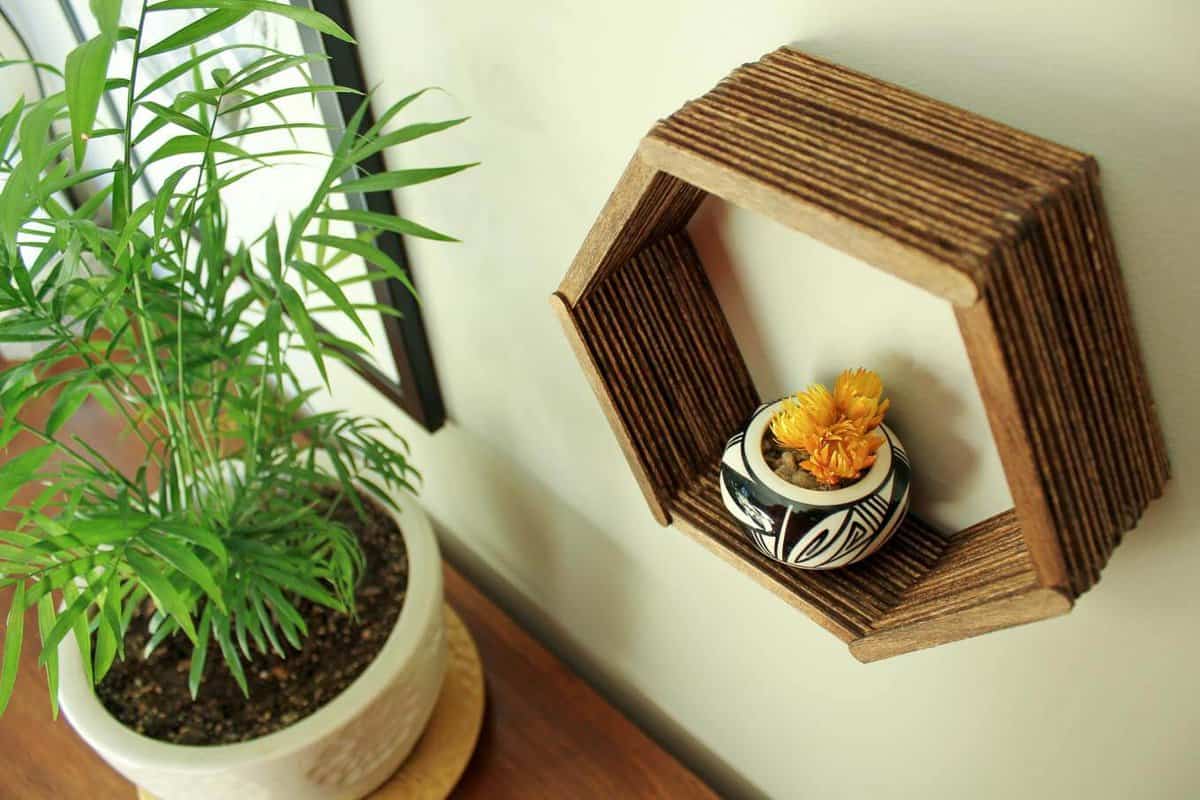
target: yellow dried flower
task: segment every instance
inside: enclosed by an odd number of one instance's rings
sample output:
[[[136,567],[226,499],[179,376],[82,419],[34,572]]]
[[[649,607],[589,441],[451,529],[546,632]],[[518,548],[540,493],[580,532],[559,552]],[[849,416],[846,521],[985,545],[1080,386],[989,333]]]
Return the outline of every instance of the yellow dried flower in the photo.
[[[809,458],[800,464],[821,483],[831,486],[856,479],[875,462],[876,452],[883,443],[883,437],[860,434],[857,421],[841,420],[823,431],[809,453]]]
[[[822,432],[837,422],[838,413],[834,398],[823,384],[814,384],[806,390],[786,400],[771,422],[771,430],[778,442],[785,447],[811,452],[816,445]]]
[[[881,379],[872,371],[861,368],[841,372],[835,384],[833,395],[839,414],[844,418],[852,420],[858,425],[860,433],[867,433],[880,425],[890,405],[890,400],[882,398],[883,387]]]
[[[883,386],[877,373],[861,368],[843,372],[838,376],[832,395],[824,385],[816,384],[786,400],[771,422],[771,431],[781,446],[806,452],[809,457],[800,464],[821,483],[831,486],[856,479],[875,462],[875,454],[884,441],[882,437],[869,434],[882,423],[891,401],[882,398]]]

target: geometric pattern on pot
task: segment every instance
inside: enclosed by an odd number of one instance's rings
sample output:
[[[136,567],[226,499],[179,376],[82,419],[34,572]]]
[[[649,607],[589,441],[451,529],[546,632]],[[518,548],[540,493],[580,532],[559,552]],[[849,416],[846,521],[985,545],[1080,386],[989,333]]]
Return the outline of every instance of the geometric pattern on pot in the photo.
[[[1166,451],[1137,342],[1093,157],[884,81],[786,47],[739,67],[711,90],[658,122],[642,140],[551,301],[655,520],[686,532],[844,640],[858,659],[873,660],[1063,613],[1096,581],[1113,550],[1169,478]],[[940,531],[909,513],[886,545],[870,558],[840,570],[787,569],[752,543],[724,508],[717,473],[727,440],[762,403],[688,232],[688,221],[709,194],[784,224],[942,298],[952,305],[1014,502],[1014,508],[961,531]]]
[[[785,564],[804,569],[832,569],[858,562],[877,552],[898,529],[908,510],[911,470],[906,453],[894,433],[884,425],[878,429],[884,440],[877,453],[874,464],[858,482],[838,490],[820,491],[798,487],[772,473],[762,457],[762,442],[771,420],[784,401],[779,401],[759,407],[742,430],[729,439],[719,469],[720,490],[726,509],[737,519],[751,544],[766,555]]]

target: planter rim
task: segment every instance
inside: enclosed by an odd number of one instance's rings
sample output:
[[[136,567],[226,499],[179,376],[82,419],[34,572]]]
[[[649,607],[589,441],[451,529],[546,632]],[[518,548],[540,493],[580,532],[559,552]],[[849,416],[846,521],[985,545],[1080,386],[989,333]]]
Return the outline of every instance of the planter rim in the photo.
[[[177,772],[207,773],[217,769],[225,770],[267,759],[275,759],[299,750],[347,724],[377,697],[380,688],[391,684],[397,674],[403,670],[421,642],[423,623],[429,613],[428,604],[441,602],[442,571],[439,551],[429,518],[413,496],[403,491],[393,498],[401,512],[379,503],[397,523],[405,544],[410,568],[405,600],[397,620],[384,645],[370,665],[339,695],[310,715],[278,731],[245,742],[216,745],[179,745],[143,736],[122,724],[102,705],[84,676],[80,652],[73,636],[65,637],[59,648],[60,672],[59,698],[61,710],[78,733],[106,756],[112,755],[131,762],[148,763]]]
[[[777,475],[767,464],[762,452],[762,440],[776,411],[789,398],[785,397],[765,405],[756,412],[746,427],[742,445],[744,458],[752,476],[772,491],[790,501],[814,507],[833,507],[853,503],[870,495],[881,487],[892,470],[893,451],[891,442],[895,435],[886,425],[880,425],[878,431],[883,434],[884,442],[877,451],[875,462],[863,477],[852,485],[829,491],[809,489],[797,486]]]

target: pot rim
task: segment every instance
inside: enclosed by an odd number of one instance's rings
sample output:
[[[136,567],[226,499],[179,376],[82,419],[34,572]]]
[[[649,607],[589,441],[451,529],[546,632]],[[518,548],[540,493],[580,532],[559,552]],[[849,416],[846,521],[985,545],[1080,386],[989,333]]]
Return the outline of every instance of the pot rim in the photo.
[[[742,445],[744,459],[753,477],[772,491],[788,500],[814,507],[829,507],[845,505],[856,502],[872,494],[881,487],[892,470],[894,433],[885,425],[881,424],[878,429],[883,434],[884,442],[877,451],[875,462],[863,477],[852,485],[829,491],[802,488],[778,476],[767,464],[762,452],[762,440],[776,411],[789,398],[785,397],[764,406],[753,416],[746,427]]]
[[[395,521],[404,540],[410,568],[405,600],[397,620],[384,645],[370,665],[338,696],[305,718],[278,731],[245,742],[215,745],[181,745],[157,740],[135,732],[114,718],[96,697],[83,672],[80,652],[73,636],[65,637],[59,647],[60,672],[59,705],[73,728],[102,755],[134,763],[151,763],[156,767],[178,772],[205,773],[217,769],[226,770],[294,753],[322,739],[350,722],[378,697],[380,689],[390,685],[411,660],[421,642],[430,613],[441,613],[443,576],[439,551],[429,518],[413,496],[402,491],[395,500],[401,512],[380,503]]]

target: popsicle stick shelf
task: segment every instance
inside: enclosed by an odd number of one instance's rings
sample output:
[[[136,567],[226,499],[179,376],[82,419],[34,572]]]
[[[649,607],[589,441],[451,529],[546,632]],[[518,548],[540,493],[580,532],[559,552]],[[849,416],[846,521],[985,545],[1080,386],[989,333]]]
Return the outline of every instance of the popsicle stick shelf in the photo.
[[[1092,157],[786,47],[738,69],[711,91],[658,123],[644,138],[552,300],[656,520],[689,533],[844,640],[859,660],[873,660],[1063,613],[1097,581],[1114,548],[1168,479],[1165,449],[1134,332]],[[951,302],[983,400],[1016,508],[955,533],[936,530],[912,514],[882,552],[853,567],[823,572],[792,570],[754,551],[724,510],[715,480],[724,442],[759,404],[759,398],[685,226],[707,193],[773,218]]]

